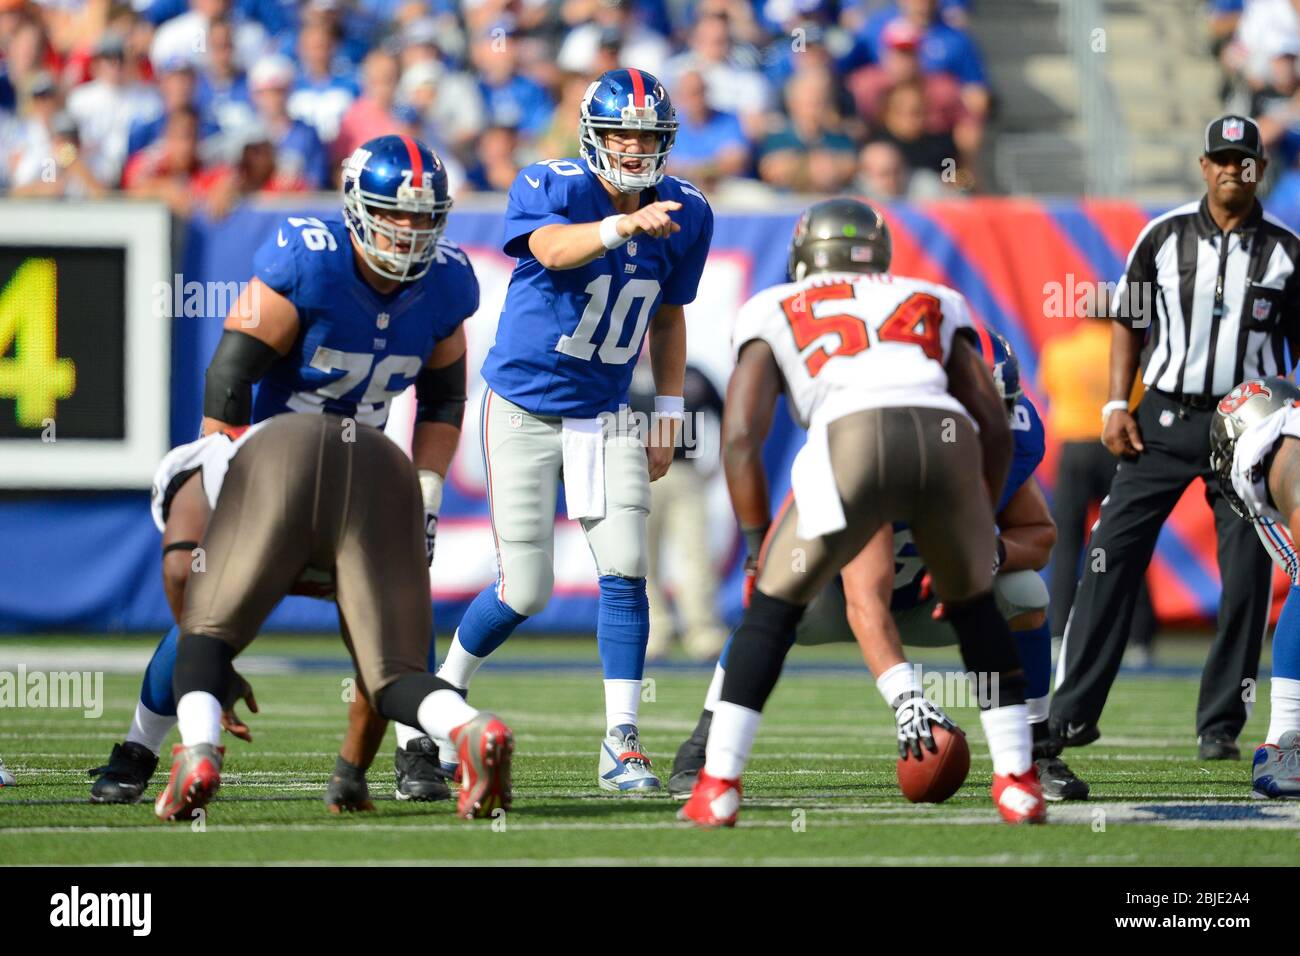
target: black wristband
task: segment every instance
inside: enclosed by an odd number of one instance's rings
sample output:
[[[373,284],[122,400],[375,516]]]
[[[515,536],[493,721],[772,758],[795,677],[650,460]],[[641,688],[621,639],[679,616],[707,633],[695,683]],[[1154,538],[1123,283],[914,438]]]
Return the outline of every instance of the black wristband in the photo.
[[[347,761],[342,756],[338,756],[336,760],[336,764],[333,772],[334,776],[342,779],[353,780],[360,780],[364,779],[366,771],[362,768]]]
[[[746,545],[746,553],[747,559],[757,560],[764,540],[770,525],[765,525],[761,527],[742,527],[741,531]]]

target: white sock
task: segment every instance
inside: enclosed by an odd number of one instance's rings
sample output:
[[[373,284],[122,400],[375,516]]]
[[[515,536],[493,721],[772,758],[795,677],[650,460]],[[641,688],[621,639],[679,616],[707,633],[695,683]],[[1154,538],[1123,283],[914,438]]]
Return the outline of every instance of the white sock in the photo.
[[[431,691],[418,706],[419,723],[428,735],[439,740],[450,739],[452,730],[473,719],[479,712],[472,707],[454,690],[444,690]]]
[[[461,690],[467,689],[474,674],[487,658],[475,656],[464,649],[459,640],[458,629],[443,662],[435,674]]]
[[[622,725],[636,726],[637,722],[642,683],[638,680],[616,679],[604,679],[606,722],[608,731]]]
[[[411,741],[427,735],[422,729],[408,726],[399,722],[394,722],[394,727],[398,749],[403,749]]]
[[[202,743],[220,745],[222,708],[220,703],[214,695],[205,691],[191,691],[182,696],[177,704],[177,718],[180,728],[182,742],[186,747]]]
[[[751,752],[761,719],[761,713],[734,703],[720,701],[715,705],[706,751],[705,772],[716,778],[730,780],[740,778]]]
[[[1289,730],[1300,730],[1300,680],[1287,678],[1273,677],[1270,681],[1270,696],[1271,714],[1266,742],[1276,745],[1282,735]]]
[[[1028,717],[1028,722],[1032,725],[1047,720],[1049,715],[1049,710],[1050,700],[1049,696],[1045,695],[1041,697],[1028,699],[1026,702]]]
[[[136,743],[146,748],[156,755],[160,753],[162,744],[167,735],[177,723],[177,717],[154,713],[138,700],[131,726],[126,737],[126,741]]]
[[[720,661],[716,666],[706,696],[704,709],[713,712],[721,698],[722,687],[725,679],[725,671]]]
[[[902,662],[889,668],[876,679],[876,686],[887,704],[892,707],[894,703],[901,695],[913,692],[923,694],[916,667],[909,662]]]
[[[998,775],[1020,774],[1028,770],[1031,764],[1032,739],[1028,719],[1028,707],[1021,704],[990,709],[981,712],[980,717],[992,758],[994,773]]]

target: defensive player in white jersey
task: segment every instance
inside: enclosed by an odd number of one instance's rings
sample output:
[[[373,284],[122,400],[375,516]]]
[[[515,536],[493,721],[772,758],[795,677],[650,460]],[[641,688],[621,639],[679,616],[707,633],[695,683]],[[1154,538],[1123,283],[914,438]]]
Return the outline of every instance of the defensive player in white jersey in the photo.
[[[1255,752],[1252,771],[1252,794],[1269,798],[1300,798],[1300,561],[1294,540],[1300,536],[1300,389],[1291,381],[1277,377],[1247,380],[1221,398],[1211,423],[1211,466],[1217,474],[1224,497],[1238,514],[1252,523],[1269,554],[1290,579],[1291,587],[1274,631],[1270,691],[1271,716],[1266,741]]]
[[[797,420],[808,429],[808,440],[791,469],[792,494],[763,536],[752,598],[735,636],[706,748],[706,763],[680,816],[703,827],[735,825],[741,800],[741,775],[750,754],[764,705],[776,683],[806,606],[889,521],[906,521],[953,627],[967,668],[984,680],[980,714],[994,763],[993,801],[1007,822],[1043,822],[1047,812],[1032,759],[1025,698],[1026,682],[1016,646],[991,589],[997,553],[993,512],[1009,471],[1012,447],[1008,416],[980,351],[964,298],[945,286],[887,274],[892,249],[888,228],[876,210],[854,199],[835,199],[815,204],[800,218],[791,244],[792,280],[759,293],[743,306],[732,337],[738,362],[727,392],[724,432],[751,435],[753,441],[728,443],[723,456],[730,496],[743,529],[763,528],[769,521],[767,484],[760,452],[782,389]]]
[[[542,161],[523,169],[509,192],[503,250],[517,259],[493,344],[482,371],[488,387],[481,410],[482,440],[498,567],[498,579],[475,598],[462,621],[438,675],[463,690],[485,658],[527,618],[545,608],[554,585],[553,544],[557,489],[562,476],[569,518],[580,521],[596,565],[600,591],[597,639],[605,680],[606,732],[599,751],[597,777],[600,788],[621,793],[655,791],[660,786],[638,737],[637,720],[649,624],[646,584],[649,483],[668,471],[681,418],[686,349],[684,306],[694,298],[712,237],[712,213],[703,196],[690,184],[664,174],[678,122],[660,81],[638,69],[608,71],[589,87],[580,106],[580,158]],[[636,361],[646,336],[657,397],[650,441],[618,425]]]

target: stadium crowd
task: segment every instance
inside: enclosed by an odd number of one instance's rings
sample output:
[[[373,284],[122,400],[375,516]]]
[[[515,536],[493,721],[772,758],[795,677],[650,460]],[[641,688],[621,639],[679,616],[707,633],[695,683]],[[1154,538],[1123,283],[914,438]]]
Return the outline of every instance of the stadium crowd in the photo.
[[[0,0],[0,192],[17,196],[98,197],[114,191],[164,201],[175,213],[221,216],[247,195],[325,189],[336,186],[340,161],[359,143],[387,131],[412,134],[435,146],[447,163],[454,193],[507,190],[521,166],[539,159],[577,155],[579,102],[592,78],[615,65],[639,67],[661,77],[673,98],[680,123],[672,169],[722,199],[761,201],[775,191],[824,192],[855,190],[873,199],[922,198],[971,189],[991,98],[979,52],[967,30],[968,0],[350,0]]]

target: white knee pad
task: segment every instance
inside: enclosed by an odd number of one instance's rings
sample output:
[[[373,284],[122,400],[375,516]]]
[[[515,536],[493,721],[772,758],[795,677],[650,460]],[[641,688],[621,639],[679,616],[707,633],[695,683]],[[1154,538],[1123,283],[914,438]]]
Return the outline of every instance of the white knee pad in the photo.
[[[553,591],[554,575],[552,559],[547,551],[535,545],[512,544],[504,541],[500,543],[501,561],[498,595],[505,604],[520,615],[530,616],[540,613],[546,606]]]
[[[1049,593],[1046,585],[1038,573],[1030,570],[1002,572],[994,576],[993,585],[994,596],[999,610],[1008,621],[1020,615],[1035,611],[1046,611],[1049,603]]]
[[[636,510],[622,510],[609,515],[587,529],[587,538],[600,576],[613,575],[630,579],[645,578],[648,573],[648,551],[646,540],[647,516],[645,512]]]

